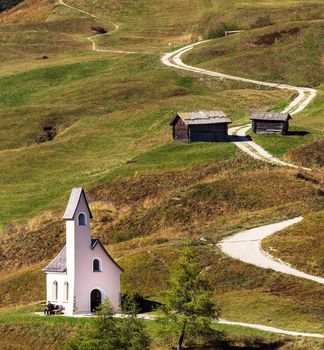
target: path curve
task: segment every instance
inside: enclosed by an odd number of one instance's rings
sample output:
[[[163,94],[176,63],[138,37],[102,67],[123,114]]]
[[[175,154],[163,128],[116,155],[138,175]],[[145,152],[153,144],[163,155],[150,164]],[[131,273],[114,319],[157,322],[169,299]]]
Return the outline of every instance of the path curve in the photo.
[[[227,79],[232,80],[280,89],[284,89],[297,92],[298,93],[294,100],[281,112],[288,112],[292,115],[295,115],[305,109],[316,95],[317,91],[312,88],[291,86],[293,85],[272,83],[249,79],[216,72],[187,65],[181,59],[182,55],[193,49],[196,46],[209,42],[211,40],[207,40],[188,45],[173,52],[165,54],[161,59],[162,63],[167,66],[195,73],[216,77],[222,79]],[[240,142],[235,142],[233,139],[235,145],[241,149],[244,152],[256,159],[262,160],[277,165],[298,168],[298,166],[283,161],[271,155],[260,146],[251,140],[246,139]],[[247,137],[246,136],[247,131],[251,128],[250,124],[239,127],[229,128],[229,134],[233,136]],[[302,168],[305,170],[311,170],[308,168]]]
[[[268,225],[258,227],[240,232],[222,240],[217,246],[227,255],[233,258],[265,269],[269,269],[313,281],[324,285],[324,278],[308,274],[291,267],[290,265],[274,258],[269,254],[262,250],[261,243],[263,239],[290,226],[298,223],[302,221],[304,217],[297,217],[292,219]]]
[[[268,326],[257,324],[246,323],[238,322],[234,322],[221,319],[217,322],[221,324],[231,325],[235,325],[250,328],[256,329],[264,331],[269,332],[286,335],[304,337],[324,338],[324,334],[301,332],[284,330],[279,328]]]
[[[281,160],[273,156],[259,145],[250,139],[252,138],[246,136],[247,132],[251,127],[251,124],[229,128],[228,132],[231,137],[232,135],[231,141],[239,148],[250,156],[256,159],[264,161],[269,163],[287,167],[303,169],[304,170],[309,171],[312,169],[305,167],[301,167]]]
[[[88,16],[96,20],[112,24],[114,28],[110,33],[117,31],[119,29],[119,25],[109,20],[104,20],[88,12],[65,3],[64,0],[58,0],[57,4],[73,10]],[[87,38],[91,43],[91,48],[93,51],[102,52],[114,53],[127,54],[133,54],[138,52],[130,51],[117,50],[109,49],[98,49],[94,40],[94,38],[100,36],[105,35],[107,34],[96,34],[98,35],[94,35]]]

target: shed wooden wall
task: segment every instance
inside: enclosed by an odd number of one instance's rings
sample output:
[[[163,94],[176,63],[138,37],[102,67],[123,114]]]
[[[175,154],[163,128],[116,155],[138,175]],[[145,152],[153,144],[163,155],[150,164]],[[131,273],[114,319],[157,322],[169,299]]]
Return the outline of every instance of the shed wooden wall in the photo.
[[[176,141],[184,141],[188,142],[189,140],[189,138],[188,127],[180,117],[178,117],[174,125],[173,126],[173,139]]]
[[[288,131],[288,121],[277,121],[257,120],[253,120],[252,122],[253,132],[259,134],[286,134]]]
[[[191,142],[222,142],[227,141],[228,129],[228,124],[226,123],[222,123],[220,124],[216,124],[194,125],[190,125],[189,128],[189,138]]]

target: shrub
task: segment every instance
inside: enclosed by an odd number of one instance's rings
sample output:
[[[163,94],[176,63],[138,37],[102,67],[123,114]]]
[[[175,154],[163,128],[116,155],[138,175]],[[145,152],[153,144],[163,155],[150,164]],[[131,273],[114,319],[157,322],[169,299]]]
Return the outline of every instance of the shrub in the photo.
[[[260,16],[250,25],[252,29],[265,27],[268,26],[273,25],[274,23],[271,19],[270,15],[268,14],[266,15]]]
[[[107,33],[107,30],[104,28],[100,26],[93,26],[92,25],[91,30],[95,31],[99,34],[103,34]]]
[[[127,305],[126,310],[123,312],[124,316],[120,319],[113,317],[113,312],[108,300],[106,300],[88,326],[80,330],[76,335],[69,343],[66,348],[68,350],[148,350],[150,341],[143,324],[141,320],[137,319],[136,308],[130,301]]]
[[[207,37],[208,39],[212,39],[225,36],[225,33],[226,31],[237,30],[238,26],[234,23],[226,24],[225,23],[221,25],[216,27],[210,28],[207,33]]]

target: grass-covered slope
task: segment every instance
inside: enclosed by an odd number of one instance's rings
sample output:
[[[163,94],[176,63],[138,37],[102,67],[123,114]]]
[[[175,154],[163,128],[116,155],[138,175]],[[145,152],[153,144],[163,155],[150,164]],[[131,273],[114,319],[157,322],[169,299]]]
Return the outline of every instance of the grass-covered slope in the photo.
[[[36,348],[48,350],[61,350],[69,339],[74,335],[76,331],[88,324],[89,319],[85,318],[82,319],[57,317],[45,318],[40,316],[32,315],[32,311],[41,310],[40,306],[33,307],[29,306],[9,311],[7,310],[0,312],[0,324],[1,344],[4,349],[32,350]],[[207,348],[213,350],[217,350],[221,349],[232,350],[268,349],[285,350],[303,350],[307,349],[320,350],[322,345],[322,341],[315,339],[298,339],[291,337],[274,334],[238,326],[233,326],[214,324],[213,328],[222,334],[221,338],[217,344]],[[145,321],[145,326],[153,340],[150,349],[155,350],[166,350],[170,349],[171,344],[166,344],[158,335],[160,325],[155,321]],[[195,350],[206,350],[205,346],[197,346]]]
[[[289,99],[289,94],[279,91],[259,91],[244,89],[245,85],[194,78],[165,68],[159,65],[157,56],[143,56],[107,57],[94,62],[91,54],[88,61],[68,65],[52,66],[0,78],[1,111],[3,115],[1,119],[1,184],[0,197],[6,198],[0,221],[4,223],[59,204],[63,205],[62,197],[72,186],[94,184],[133,158],[141,156],[147,165],[153,162],[149,172],[156,172],[155,165],[159,164],[161,169],[169,167],[188,167],[198,162],[206,162],[229,157],[235,154],[236,148],[233,144],[181,145],[171,146],[171,132],[168,124],[170,119],[177,110],[214,109],[222,109],[229,113],[235,110],[239,116],[232,121],[238,120],[244,116],[246,110],[254,107],[271,108],[279,98]],[[44,134],[47,127],[56,129],[56,137],[50,142],[37,143]],[[233,101],[229,97],[235,95],[235,91],[239,91],[247,97]],[[189,158],[183,155],[185,151],[191,154]]]
[[[22,23],[41,23],[45,22],[50,15],[53,10],[55,6],[55,0],[26,0],[20,1],[19,5],[16,6],[3,13],[0,13],[0,24],[9,23],[15,23],[13,22]]]
[[[190,65],[203,67],[212,70],[242,77],[271,82],[286,83],[298,86],[306,86],[315,87],[318,91],[318,95],[304,111],[294,116],[290,124],[290,133],[286,137],[275,135],[251,135],[254,141],[260,144],[276,156],[290,158],[289,152],[300,147],[323,140],[324,123],[322,118],[323,102],[323,87],[324,67],[322,62],[323,50],[321,39],[324,35],[324,21],[315,21],[274,24],[261,29],[252,30],[231,36],[217,39],[198,47],[186,54],[184,61]],[[279,112],[285,108],[285,104],[278,104],[274,110]],[[297,163],[301,165],[306,164],[300,159],[295,158]]]
[[[243,228],[303,214],[316,209],[320,206],[320,191],[317,185],[300,178],[293,172],[287,173],[261,165],[244,157],[236,160],[220,161],[216,164],[195,166],[189,173],[185,170],[146,175],[139,175],[138,169],[141,165],[135,161],[121,168],[119,174],[122,174],[122,168],[127,169],[130,177],[117,180],[95,187],[89,194],[95,216],[93,223],[93,235],[101,239],[105,244],[120,243],[112,249],[122,256],[124,250],[128,250],[128,242],[133,239],[135,244],[142,239],[147,240],[147,245],[151,245],[154,240],[160,237],[167,239],[180,239],[188,235],[196,239],[202,237],[215,243],[223,236]],[[3,230],[1,240],[1,270],[14,271],[18,267],[27,266],[52,257],[57,253],[50,250],[51,242],[55,241],[60,247],[64,243],[64,230],[61,211],[49,212],[22,225],[9,225]],[[278,189],[279,195],[275,197],[266,189],[268,184]],[[62,199],[67,199],[68,194]]]
[[[99,17],[112,20],[121,25],[120,30],[112,36],[105,36],[98,42],[107,47],[116,47],[121,46],[145,51],[159,47],[166,48],[169,42],[175,45],[187,43],[192,40],[213,35],[225,27],[229,29],[248,29],[261,21],[260,26],[268,25],[268,22],[262,23],[262,17],[270,15],[270,21],[278,23],[306,19],[316,19],[323,18],[323,4],[320,0],[308,1],[293,1],[264,0],[256,2],[251,0],[247,1],[225,0],[194,1],[186,0],[175,1],[169,0],[154,2],[147,0],[128,1],[110,0],[99,0],[94,3],[86,0],[68,0],[70,4],[87,10],[98,15]]]
[[[323,47],[321,44],[321,39],[324,35],[324,20],[315,21],[299,22],[274,24],[263,28],[247,31],[227,37],[219,38],[196,48],[194,51],[188,53],[186,61],[191,64],[201,66],[205,68],[247,78],[265,81],[283,83],[287,83],[298,86],[305,86],[316,87],[323,83],[324,68],[321,62],[321,58],[323,54]]]
[[[320,210],[320,212],[308,215],[305,218],[302,222],[297,225],[287,229],[269,238],[264,242],[263,247],[273,255],[280,258],[305,271],[322,276],[324,273],[324,241],[323,237],[324,233],[324,212]]]
[[[0,335],[9,349],[18,348],[11,335],[21,333],[27,348],[60,349],[75,325],[47,326],[45,334],[53,341],[46,345],[38,334],[44,332],[44,319],[32,319],[31,315],[12,314],[13,306],[43,301],[45,280],[41,269],[59,251],[65,240],[64,224],[61,217],[71,187],[84,186],[89,194],[94,217],[92,224],[93,236],[100,238],[125,270],[122,282],[123,292],[137,292],[160,299],[173,262],[181,253],[184,238],[190,236],[195,240],[201,263],[214,287],[215,300],[222,306],[224,317],[233,320],[265,324],[295,330],[321,332],[323,288],[313,283],[247,265],[223,256],[215,244],[223,237],[236,231],[305,214],[305,225],[315,218],[319,225],[308,225],[312,239],[303,251],[305,237],[298,225],[290,235],[298,242],[298,249],[290,243],[294,240],[270,241],[276,255],[303,269],[302,262],[308,260],[304,271],[321,272],[320,245],[312,249],[320,235],[322,200],[321,182],[315,176],[313,181],[294,170],[277,168],[244,156],[232,143],[182,144],[172,142],[169,121],[177,110],[222,109],[230,115],[234,126],[246,123],[251,110],[279,110],[292,99],[291,92],[261,88],[253,85],[214,79],[170,69],[160,63],[160,54],[170,42],[176,46],[201,37],[215,37],[224,29],[245,28],[245,34],[217,39],[193,51],[185,60],[192,64],[253,78],[308,85],[322,84],[321,63],[322,48],[315,39],[322,35],[322,1],[316,1],[179,1],[99,1],[65,0],[70,4],[100,16],[101,22],[46,0],[26,0],[18,7],[0,15],[0,227]],[[291,122],[293,130],[310,132],[303,136],[297,133],[286,138],[256,138],[276,154],[304,163],[299,147],[320,140],[323,131],[321,89],[313,104]],[[94,33],[89,29],[94,24],[103,25],[109,34],[94,39],[100,47],[135,50],[142,53],[127,55],[90,51],[91,44],[86,38]],[[287,341],[270,347],[288,349],[320,349],[319,341]],[[285,32],[271,45],[258,45],[269,33],[286,31],[299,27],[296,33]],[[316,146],[307,151],[320,159],[320,147]],[[253,334],[251,342],[257,347],[259,334]],[[119,30],[113,32],[110,20],[119,24]],[[259,342],[259,348],[271,345]]]
[[[113,181],[109,184],[105,181],[89,193],[94,219],[92,225],[94,237],[100,238],[107,246],[110,252],[125,269],[122,280],[123,292],[138,292],[147,296],[161,297],[161,293],[165,288],[172,264],[181,253],[184,237],[192,237],[196,242],[201,264],[206,270],[214,289],[216,301],[223,307],[223,317],[248,322],[258,322],[284,328],[308,331],[318,331],[322,303],[315,302],[323,292],[323,288],[312,283],[244,264],[223,256],[215,244],[223,237],[239,230],[315,211],[320,205],[320,192],[318,186],[299,177],[297,172],[274,169],[244,157],[208,165],[201,165],[191,169],[152,175],[138,175]],[[1,239],[1,261],[2,271],[7,277],[1,278],[0,294],[2,305],[10,306],[42,300],[44,296],[44,276],[40,269],[59,251],[65,240],[64,223],[61,219],[62,210],[32,220],[26,225],[8,226]],[[129,175],[136,174],[141,164],[137,160],[122,167]],[[274,196],[267,188],[277,187],[279,196]],[[56,242],[57,251],[53,251],[51,242]],[[256,303],[260,306],[256,309],[250,306]],[[12,287],[16,290],[15,294],[11,293]],[[301,306],[296,310],[296,303]]]

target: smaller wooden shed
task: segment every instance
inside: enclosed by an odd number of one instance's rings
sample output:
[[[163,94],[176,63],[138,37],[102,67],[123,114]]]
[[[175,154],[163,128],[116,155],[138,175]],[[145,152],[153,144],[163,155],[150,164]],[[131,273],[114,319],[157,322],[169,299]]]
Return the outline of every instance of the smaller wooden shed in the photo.
[[[195,112],[178,112],[169,124],[173,127],[173,138],[175,141],[190,142],[218,142],[227,141],[228,135],[228,124],[231,123],[230,119],[221,111],[199,111]]]
[[[289,113],[265,112],[256,112],[251,114],[252,126],[253,132],[257,134],[283,134],[283,135],[288,133],[289,125],[289,120],[292,119]]]

